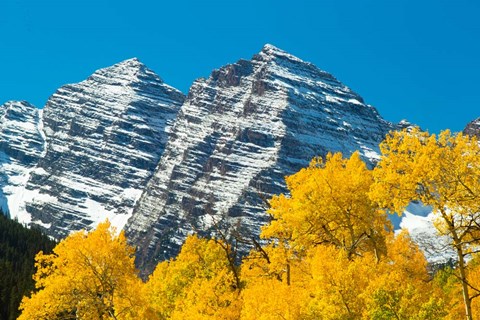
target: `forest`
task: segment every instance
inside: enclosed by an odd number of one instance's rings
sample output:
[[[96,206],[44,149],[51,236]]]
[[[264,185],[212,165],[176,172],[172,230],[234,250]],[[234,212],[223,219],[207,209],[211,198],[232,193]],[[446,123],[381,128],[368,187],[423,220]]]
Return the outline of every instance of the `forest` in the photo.
[[[478,252],[480,241],[480,147],[476,138],[444,131],[437,136],[412,129],[390,133],[381,145],[381,157],[374,170],[368,167],[357,152],[346,158],[339,153],[313,159],[310,166],[286,178],[289,194],[277,195],[270,199],[268,213],[273,219],[261,229],[261,238],[239,264],[234,236],[227,230],[220,230],[209,239],[192,235],[186,240],[177,258],[161,262],[146,282],[140,279],[134,263],[135,250],[128,243],[123,233],[113,229],[108,221],[99,225],[96,230],[73,233],[56,245],[51,254],[44,249],[35,256],[35,289],[22,299],[20,319],[317,319],[477,319],[480,314],[480,259]],[[439,235],[447,236],[456,254],[454,266],[432,271],[420,249],[405,231],[394,232],[387,215],[399,213],[414,199],[432,207],[436,215],[435,226]]]
[[[38,229],[29,229],[17,222],[8,218],[3,212],[0,212],[0,319],[9,320],[17,319],[20,313],[18,309],[22,297],[32,291],[35,287],[35,283],[31,277],[35,273],[34,262],[35,255],[40,251],[50,253],[56,244],[55,242],[44,235]]]

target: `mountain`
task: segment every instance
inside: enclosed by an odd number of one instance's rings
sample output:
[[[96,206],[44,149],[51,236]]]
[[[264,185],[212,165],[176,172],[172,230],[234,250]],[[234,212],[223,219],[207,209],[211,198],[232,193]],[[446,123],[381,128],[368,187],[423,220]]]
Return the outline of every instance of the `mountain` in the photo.
[[[8,214],[13,218],[16,218],[25,223],[30,223],[30,217],[20,210],[19,206],[22,201],[21,196],[32,170],[45,153],[45,139],[42,128],[42,111],[25,101],[11,101],[0,106],[0,199],[2,211]]]
[[[463,135],[464,134],[472,136],[476,136],[478,138],[480,138],[480,118],[478,118],[472,121],[467,124],[463,131]]]
[[[49,235],[59,239],[76,230],[93,228],[107,217],[119,230],[124,228],[131,243],[138,247],[138,262],[145,274],[151,271],[156,262],[175,255],[186,236],[192,232],[208,235],[231,228],[244,237],[257,237],[261,225],[268,221],[266,198],[286,191],[284,177],[306,166],[313,157],[339,151],[348,156],[357,149],[372,167],[378,159],[378,145],[389,130],[412,126],[405,120],[396,126],[382,119],[375,108],[366,104],[361,97],[328,73],[272,45],[266,46],[249,60],[242,60],[213,71],[208,78],[195,80],[186,97],[179,91],[166,84],[152,71],[135,58],[97,71],[85,81],[60,87],[50,98],[42,111],[25,102],[9,102],[0,107],[0,180],[2,207],[22,222],[42,228]]]
[[[265,202],[271,195],[286,192],[284,177],[307,165],[314,156],[324,156],[329,152],[342,152],[347,156],[357,149],[371,165],[378,159],[378,145],[388,131],[397,128],[381,118],[376,109],[364,103],[363,99],[331,75],[304,61],[271,45],[267,45],[250,60],[242,60],[214,71],[208,79],[200,79],[194,82],[171,130],[170,137],[154,175],[149,181],[126,226],[127,237],[139,247],[137,261],[142,269],[151,271],[156,262],[175,255],[187,235],[193,231],[207,234],[215,231],[216,226],[235,226],[243,236],[258,235],[260,226],[268,220],[265,210]]]
[[[134,205],[154,171],[166,144],[168,133],[184,97],[182,93],[166,84],[152,71],[136,59],[130,59],[110,67],[98,70],[85,81],[61,87],[49,99],[45,106],[41,117],[34,133],[39,132],[37,139],[43,138],[44,143],[32,157],[31,163],[38,162],[30,172],[25,187],[17,192],[20,214],[56,238],[61,238],[76,230],[95,227],[97,223],[107,218],[121,230],[131,214]],[[31,117],[37,119],[30,107]],[[42,151],[40,159],[34,158]],[[7,144],[14,145],[11,139]],[[37,141],[33,137],[28,141]]]

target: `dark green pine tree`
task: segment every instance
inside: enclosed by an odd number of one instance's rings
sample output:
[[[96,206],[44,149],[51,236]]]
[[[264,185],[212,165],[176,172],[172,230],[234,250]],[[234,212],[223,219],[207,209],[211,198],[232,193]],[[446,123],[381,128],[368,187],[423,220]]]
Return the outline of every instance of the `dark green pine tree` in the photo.
[[[16,221],[12,220],[7,217],[0,211],[0,320],[15,320],[19,315],[18,308],[23,296],[28,294],[34,290],[34,282],[31,276],[35,273],[34,264],[34,258],[37,253],[42,250],[46,253],[50,253],[56,244],[56,243],[43,234],[39,229],[28,229]]]

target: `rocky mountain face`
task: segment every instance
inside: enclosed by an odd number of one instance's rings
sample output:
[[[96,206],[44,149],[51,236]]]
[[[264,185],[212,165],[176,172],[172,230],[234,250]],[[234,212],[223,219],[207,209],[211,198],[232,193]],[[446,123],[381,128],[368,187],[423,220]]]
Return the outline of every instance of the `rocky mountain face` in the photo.
[[[475,137],[480,138],[480,118],[478,118],[474,120],[467,124],[468,125],[464,128],[463,133],[464,134],[472,136],[477,136]]]
[[[108,217],[118,229],[125,228],[130,241],[137,246],[139,266],[148,273],[158,261],[175,255],[186,236],[192,232],[211,234],[232,226],[244,237],[258,236],[259,227],[269,219],[265,213],[266,199],[286,191],[284,177],[307,165],[313,157],[339,151],[347,156],[357,149],[372,166],[378,157],[378,145],[389,130],[410,126],[407,122],[395,126],[381,118],[374,108],[365,104],[362,98],[332,76],[313,65],[270,45],[266,46],[250,60],[242,60],[213,71],[209,78],[195,81],[186,98],[182,93],[166,84],[154,73],[134,58],[98,71],[83,82],[64,86],[51,96],[43,110],[39,110],[25,102],[10,102],[0,107],[0,181],[2,206],[22,222],[42,227],[48,234],[60,239],[75,230],[94,227]]]
[[[107,218],[121,230],[131,214],[134,205],[154,171],[166,144],[168,133],[184,97],[182,93],[166,84],[154,73],[135,58],[98,71],[83,82],[64,86],[51,96],[43,110],[43,123],[34,130],[32,125],[32,134],[39,132],[37,139],[22,136],[25,140],[41,142],[30,160],[20,154],[19,158],[36,165],[29,173],[24,190],[18,190],[20,213],[34,224],[45,229],[47,233],[57,238],[62,238],[72,231],[92,227]],[[38,109],[28,108],[32,118],[38,119]],[[9,152],[10,148],[2,146],[2,150]],[[10,139],[8,146],[16,145]],[[25,117],[29,113],[21,111]]]
[[[364,103],[362,98],[330,75],[314,66],[270,45],[266,45],[261,52],[249,60],[242,60],[214,71],[208,79],[199,79],[193,84],[172,128],[170,138],[153,177],[149,181],[126,227],[128,238],[139,247],[137,261],[142,269],[150,271],[158,261],[176,254],[185,237],[192,231],[203,233],[215,232],[216,226],[233,225],[245,236],[258,235],[260,225],[267,221],[264,199],[285,191],[284,176],[295,172],[307,165],[314,156],[324,156],[329,152],[341,152],[348,156],[355,150],[359,150],[363,157],[371,163],[377,159],[378,144],[394,126],[382,119],[374,108]]]
[[[20,210],[19,206],[22,201],[21,195],[30,176],[31,172],[45,152],[45,139],[42,128],[42,111],[25,101],[11,101],[0,106],[0,201],[2,210],[10,216],[26,223],[31,223],[30,217]]]

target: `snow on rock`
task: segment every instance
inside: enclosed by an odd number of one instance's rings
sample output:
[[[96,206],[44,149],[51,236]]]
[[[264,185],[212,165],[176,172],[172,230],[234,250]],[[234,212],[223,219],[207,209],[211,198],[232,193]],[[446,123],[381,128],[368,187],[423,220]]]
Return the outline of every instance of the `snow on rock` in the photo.
[[[406,119],[395,125],[382,119],[374,107],[365,104],[362,98],[328,73],[272,45],[266,46],[250,60],[242,60],[213,71],[209,78],[195,81],[187,97],[164,82],[137,59],[130,59],[96,72],[85,81],[61,87],[49,100],[42,111],[26,102],[8,102],[0,107],[0,207],[21,222],[38,226],[55,238],[61,238],[78,229],[92,228],[107,218],[120,230],[125,227],[130,241],[138,247],[138,262],[147,274],[158,261],[175,255],[187,235],[193,232],[212,234],[218,224],[233,225],[245,236],[258,235],[259,227],[267,221],[265,200],[276,194],[286,192],[284,177],[308,165],[311,158],[339,151],[348,156],[357,149],[372,166],[379,160],[378,145],[389,130],[414,128]],[[432,263],[451,258],[443,240],[431,243],[436,236],[431,210],[418,203],[412,203],[401,218],[391,218],[396,228],[407,228]],[[471,122],[463,132],[480,136],[480,119]]]
[[[50,97],[44,109],[42,126],[46,143],[44,154],[28,177],[28,182],[22,193],[20,206],[25,209],[22,214],[31,215],[31,223],[44,229],[50,235],[60,239],[75,230],[94,227],[107,218],[120,230],[124,227],[147,181],[153,173],[166,144],[169,129],[185,96],[177,90],[165,84],[157,75],[136,59],[130,59],[110,67],[98,70],[86,80],[77,84],[65,85]]]
[[[423,130],[417,125],[412,123],[405,119],[402,120],[396,124],[395,129],[398,130],[405,130],[410,131],[416,128],[416,129]]]
[[[480,138],[480,118],[478,118],[474,120],[467,124],[463,131],[463,134],[473,136],[477,136],[475,137]]]
[[[41,127],[41,115],[42,111],[25,101],[11,101],[0,106],[0,184],[1,188],[0,195],[1,207],[4,213],[24,223],[30,223],[31,217],[21,206],[22,193],[29,178],[33,168],[38,162],[44,152],[45,146],[45,141]]]
[[[433,265],[440,264],[444,264],[452,261],[456,261],[456,254],[451,245],[451,240],[449,237],[439,235],[433,223],[438,216],[432,211],[431,207],[422,205],[420,202],[412,202],[406,209],[402,217],[400,224],[400,228],[408,231],[412,239],[419,247],[423,252],[428,262]]]
[[[139,247],[137,260],[141,268],[148,271],[160,260],[176,254],[180,245],[191,231],[206,233],[214,232],[214,225],[220,222],[238,226],[245,236],[258,235],[259,227],[267,221],[264,199],[268,199],[271,195],[286,192],[284,176],[292,174],[307,165],[314,156],[324,156],[329,152],[342,152],[347,156],[357,149],[368,162],[373,163],[378,160],[378,145],[393,125],[383,120],[372,106],[364,104],[363,99],[328,73],[271,45],[267,45],[250,60],[242,60],[213,71],[208,79],[200,79],[194,82],[173,126],[169,140],[154,176],[149,181],[127,225],[127,237]]]

